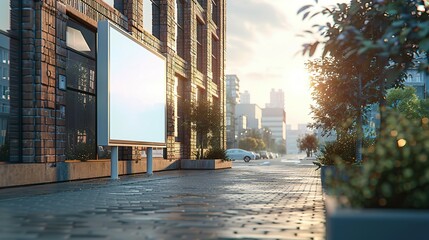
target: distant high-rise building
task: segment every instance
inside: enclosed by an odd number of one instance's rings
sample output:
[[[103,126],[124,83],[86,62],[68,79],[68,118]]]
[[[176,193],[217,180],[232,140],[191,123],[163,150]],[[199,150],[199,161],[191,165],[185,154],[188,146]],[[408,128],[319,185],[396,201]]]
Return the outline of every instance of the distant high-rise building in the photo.
[[[240,98],[240,103],[245,104],[250,104],[250,93],[246,90],[245,92],[241,93]]]
[[[235,113],[236,105],[240,103],[240,94],[239,90],[240,84],[240,79],[235,75],[226,75],[226,130],[227,144],[227,148],[231,148],[235,147],[234,142],[235,144],[237,128],[236,130],[237,123],[236,122],[237,118]]]
[[[272,89],[270,93],[270,103],[268,103],[266,104],[266,108],[279,108],[284,109],[285,105],[285,99],[283,90],[279,89],[277,91],[273,89]]]
[[[283,108],[264,108],[262,111],[262,125],[264,128],[268,128],[270,129],[272,133],[272,137],[274,138],[277,143],[282,143],[286,141],[286,113]]]
[[[245,104],[241,103],[236,105],[236,118],[238,118],[241,116],[246,116],[246,118],[247,124],[246,122],[247,129],[261,129],[262,125],[262,110],[258,105],[254,104]]]
[[[286,127],[286,133],[287,137],[286,141],[287,151],[288,154],[298,154],[299,152],[298,145],[297,147],[297,142],[298,138],[302,137],[306,134],[310,134],[314,132],[307,128],[307,124],[298,124],[298,129],[292,129],[292,126],[288,124]]]

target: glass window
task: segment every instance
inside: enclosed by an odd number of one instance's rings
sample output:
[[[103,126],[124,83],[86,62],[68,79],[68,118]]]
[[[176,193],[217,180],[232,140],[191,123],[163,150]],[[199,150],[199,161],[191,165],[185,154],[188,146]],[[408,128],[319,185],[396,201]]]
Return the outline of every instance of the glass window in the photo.
[[[1,0],[0,3],[0,30],[6,31],[10,30],[10,1],[6,0]]]
[[[96,57],[96,42],[95,40],[96,36],[94,32],[86,28],[71,19],[68,23],[67,29],[66,42],[68,47],[84,55],[94,58]]]
[[[110,5],[110,6],[115,7],[115,0],[102,0],[105,2]]]
[[[7,66],[3,68],[3,79],[5,80],[9,80],[9,71]]]
[[[159,0],[143,0],[143,26],[145,30],[153,35],[159,39],[160,37],[160,13]]]
[[[8,99],[10,99],[9,94],[9,86],[3,86],[2,89],[2,99],[10,100]]]
[[[183,58],[185,57],[184,40],[184,10],[185,4],[183,0],[176,0],[176,12],[175,16],[176,28],[176,48],[177,54]]]
[[[7,64],[11,63],[9,61],[9,55],[8,51],[5,51],[4,49],[2,56],[2,63]]]
[[[203,34],[204,28],[204,24],[198,20],[197,21],[197,68],[200,72],[204,73],[206,72],[205,70],[204,51],[204,45],[203,38],[204,40]]]
[[[96,107],[95,96],[90,95],[74,91],[67,91],[66,98],[66,129],[67,135],[66,159],[81,160],[87,160],[96,159],[96,117],[95,115],[96,111]]]
[[[12,21],[20,21],[19,12],[19,6],[21,1],[15,0],[1,0],[0,3],[0,87],[1,94],[0,101],[0,110],[3,114],[0,114],[0,161],[9,161],[18,162],[20,159],[19,153],[22,146],[18,132],[21,127],[18,125],[20,116],[18,114],[20,111],[19,100],[20,94],[19,94],[21,74],[20,63],[20,52],[19,50],[21,45],[19,35],[13,33],[20,32],[10,30],[19,30],[20,24],[12,24]],[[12,114],[10,114],[12,106],[13,109]],[[12,123],[13,127],[9,128]],[[13,91],[9,92],[11,88]]]
[[[198,3],[203,7],[205,7],[206,3],[206,0],[198,0]]]
[[[95,60],[86,57],[78,54],[72,51],[68,51],[67,68],[67,87],[72,89],[86,92],[90,93],[95,94],[95,74],[96,64]]]
[[[94,32],[72,20],[69,20],[67,28],[67,59],[66,72],[67,86],[65,111],[66,125],[66,159],[87,160],[96,159],[97,150],[96,133],[96,86],[95,82],[96,72],[96,62],[95,58],[96,54],[96,36]]]
[[[186,80],[180,77],[176,76],[175,77],[175,111],[174,109],[176,119],[175,122],[175,134],[177,141],[181,141],[183,137],[184,127],[184,102],[185,92],[184,85]]]
[[[220,77],[219,71],[220,73],[219,64],[219,43],[218,39],[214,36],[212,36],[212,70],[213,82],[219,85]]]
[[[211,8],[212,6],[211,11],[212,19],[215,24],[218,24],[219,15],[218,12],[219,12],[218,7],[216,0],[211,0]]]

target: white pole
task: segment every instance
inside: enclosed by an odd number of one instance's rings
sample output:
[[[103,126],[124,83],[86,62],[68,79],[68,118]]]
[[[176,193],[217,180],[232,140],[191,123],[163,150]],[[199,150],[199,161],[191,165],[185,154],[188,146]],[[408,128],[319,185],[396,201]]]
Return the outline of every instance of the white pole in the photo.
[[[116,180],[118,180],[119,179],[118,174],[118,148],[117,146],[113,146],[111,150],[111,179]]]
[[[153,164],[152,166],[153,159],[152,161],[153,157],[152,152],[153,148],[152,147],[148,147],[147,150],[147,175],[152,175],[153,173]]]

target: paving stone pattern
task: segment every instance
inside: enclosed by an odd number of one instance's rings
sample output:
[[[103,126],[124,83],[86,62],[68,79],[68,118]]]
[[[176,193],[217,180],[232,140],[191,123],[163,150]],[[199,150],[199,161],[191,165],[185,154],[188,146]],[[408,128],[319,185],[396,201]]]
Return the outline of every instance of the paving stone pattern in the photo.
[[[4,189],[0,189],[0,239],[324,239],[325,229],[324,206],[319,174],[312,165],[278,159],[269,161],[255,161],[248,163],[241,161],[234,162],[233,169],[212,171],[179,171],[159,172],[150,177],[144,175],[124,176],[118,181],[103,179]]]

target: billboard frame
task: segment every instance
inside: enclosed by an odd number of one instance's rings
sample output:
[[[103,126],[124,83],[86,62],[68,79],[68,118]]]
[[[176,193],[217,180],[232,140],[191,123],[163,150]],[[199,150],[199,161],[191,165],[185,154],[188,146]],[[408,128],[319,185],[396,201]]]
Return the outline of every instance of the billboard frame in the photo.
[[[134,38],[128,33],[106,19],[98,23],[97,54],[97,143],[101,146],[132,146],[155,147],[166,147],[167,136],[167,86],[166,82],[167,78],[167,69],[166,58],[161,54],[150,49]],[[138,140],[134,139],[113,139],[111,132],[114,127],[111,123],[111,104],[112,97],[111,94],[111,46],[111,31],[116,31],[133,42],[137,44],[150,53],[149,56],[154,56],[159,58],[164,63],[164,69],[163,76],[164,80],[163,84],[164,88],[158,96],[163,97],[164,99],[162,112],[164,119],[162,119],[163,125],[163,129],[162,136],[157,134],[157,138],[164,140],[160,141],[148,141],[143,138]],[[150,81],[142,82],[141,85],[150,86]],[[141,124],[145,124],[143,120]],[[133,89],[137,87],[134,85]],[[157,122],[161,121],[160,118]]]

